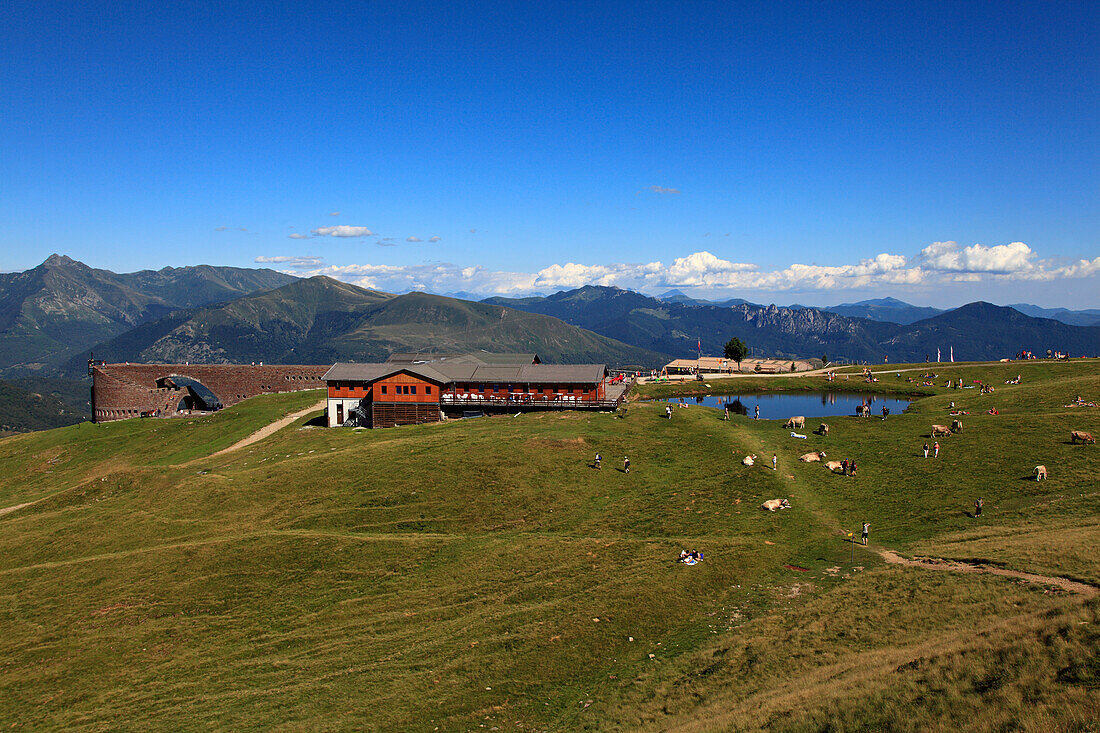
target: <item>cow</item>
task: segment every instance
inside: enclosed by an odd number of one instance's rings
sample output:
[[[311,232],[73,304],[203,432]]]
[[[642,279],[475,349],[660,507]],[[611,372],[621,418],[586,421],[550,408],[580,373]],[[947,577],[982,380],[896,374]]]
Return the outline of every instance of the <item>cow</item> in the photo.
[[[818,428],[815,432],[822,436],[828,436],[829,432],[829,425],[825,423],[821,423]]]
[[[793,416],[784,424],[784,428],[791,429],[804,429],[805,425],[805,416]]]
[[[757,457],[755,454],[751,454],[744,457],[741,461],[743,465],[750,467],[754,465]]]
[[[813,452],[805,454],[799,457],[799,461],[808,463],[813,462],[819,461],[826,457],[826,453],[822,451],[820,452]]]
[[[791,507],[788,499],[770,499],[762,503],[760,507],[763,510],[774,512],[778,509],[786,509]]]
[[[1079,439],[1083,443],[1096,443],[1095,439],[1092,434],[1084,431],[1075,431],[1077,430],[1071,432],[1071,442],[1075,445]]]
[[[842,462],[838,461],[829,461],[824,463],[825,467],[830,471],[834,473],[841,472],[843,468]]]
[[[946,436],[951,434],[950,428],[948,426],[933,424],[930,437],[936,437],[940,435]]]
[[[856,417],[868,417],[870,413],[870,409],[868,405],[860,405],[856,407]]]
[[[962,431],[963,425],[961,420],[956,419],[952,421],[950,429],[952,433],[957,433]]]
[[[1047,479],[1047,469],[1045,465],[1038,465],[1034,467],[1034,473],[1036,481],[1043,480]]]

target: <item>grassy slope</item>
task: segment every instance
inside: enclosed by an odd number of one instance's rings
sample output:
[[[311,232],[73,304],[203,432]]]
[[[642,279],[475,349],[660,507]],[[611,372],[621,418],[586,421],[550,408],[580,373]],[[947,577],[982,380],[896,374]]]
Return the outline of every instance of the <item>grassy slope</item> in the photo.
[[[1092,364],[952,367],[997,384],[1023,370],[1025,384],[981,398],[975,390],[929,396],[889,421],[836,418],[830,437],[794,442],[774,421],[719,420],[717,411],[694,407],[663,421],[659,405],[633,405],[626,420],[603,414],[549,413],[377,431],[289,429],[237,453],[201,458],[318,397],[315,393],[261,397],[201,420],[143,421],[76,427],[0,440],[0,507],[46,497],[35,506],[0,517],[0,719],[37,727],[276,727],[463,730],[483,724],[503,729],[740,728],[920,728],[942,720],[964,730],[985,727],[975,708],[1007,728],[1062,729],[1100,714],[1097,604],[997,578],[883,566],[875,554],[842,542],[842,531],[872,521],[872,541],[906,552],[994,559],[1006,565],[1100,581],[1095,552],[1097,447],[1064,445],[1070,427],[1100,432],[1100,409],[1062,408],[1076,394],[1100,397],[1100,371]],[[950,399],[973,411],[995,402],[1003,414],[967,417],[964,433],[944,439],[941,459],[924,461],[916,451]],[[835,477],[795,456],[816,447],[860,460],[859,477]],[[740,466],[741,454],[779,452],[780,472]],[[692,569],[671,561],[682,546],[697,546],[708,558]],[[789,495],[795,508],[772,515],[756,510],[761,499]],[[964,515],[977,492],[987,499],[981,526]],[[1052,470],[1046,484],[1022,480],[1036,461]],[[606,457],[602,472],[586,467],[597,449]],[[631,456],[631,475],[616,471],[624,454]]]

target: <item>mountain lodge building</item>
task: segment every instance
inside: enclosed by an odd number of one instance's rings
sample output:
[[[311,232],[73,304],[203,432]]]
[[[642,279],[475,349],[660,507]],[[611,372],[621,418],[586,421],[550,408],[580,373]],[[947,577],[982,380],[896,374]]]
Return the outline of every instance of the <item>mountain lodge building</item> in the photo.
[[[356,412],[360,424],[372,427],[386,427],[439,421],[446,415],[461,416],[466,413],[502,412],[556,409],[613,409],[619,400],[608,400],[606,382],[607,370],[604,364],[544,365],[536,354],[477,353],[395,353],[384,363],[335,363],[322,378],[328,386],[327,421],[329,427],[343,425]]]

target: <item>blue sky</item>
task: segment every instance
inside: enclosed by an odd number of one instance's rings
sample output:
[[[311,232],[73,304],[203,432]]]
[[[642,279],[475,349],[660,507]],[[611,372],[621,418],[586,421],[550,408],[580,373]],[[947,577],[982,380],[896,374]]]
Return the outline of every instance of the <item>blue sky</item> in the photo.
[[[1088,3],[670,3],[474,3],[172,3],[17,3],[0,11],[0,54],[6,110],[0,117],[0,270],[25,270],[55,251],[116,272],[205,263],[327,274],[382,289],[516,294],[557,290],[590,283],[785,303],[827,304],[888,294],[916,303],[946,306],[977,300],[1100,307],[1100,10]]]

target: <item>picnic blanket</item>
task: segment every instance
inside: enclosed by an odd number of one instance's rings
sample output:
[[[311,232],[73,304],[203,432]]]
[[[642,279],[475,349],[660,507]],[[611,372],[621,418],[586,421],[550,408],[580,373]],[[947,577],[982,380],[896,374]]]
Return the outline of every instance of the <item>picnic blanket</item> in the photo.
[[[793,438],[803,439],[807,439],[807,436],[802,434],[798,434],[798,433],[792,431],[789,435]]]

